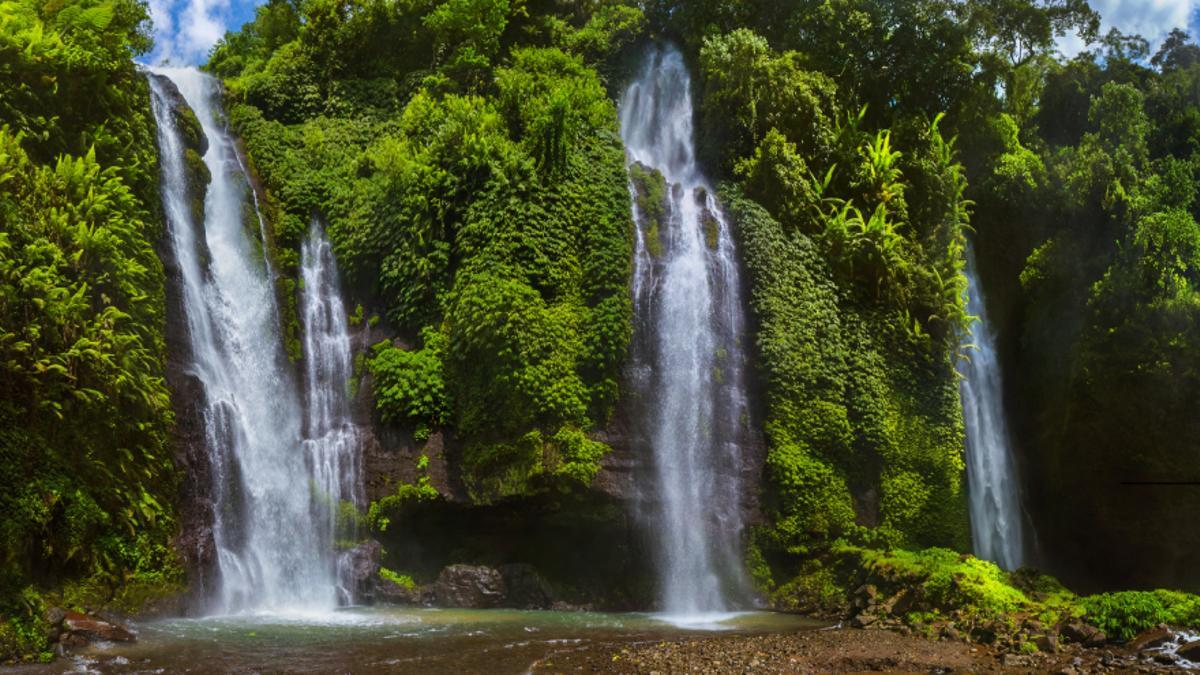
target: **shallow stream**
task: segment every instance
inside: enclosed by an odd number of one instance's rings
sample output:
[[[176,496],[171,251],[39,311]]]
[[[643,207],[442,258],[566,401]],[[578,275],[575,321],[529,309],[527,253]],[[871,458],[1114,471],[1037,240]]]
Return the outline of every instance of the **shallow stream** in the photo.
[[[129,644],[98,644],[73,657],[22,672],[54,673],[73,672],[127,673],[167,672],[220,673],[266,672],[441,673],[525,673],[539,664],[552,668],[554,655],[614,645],[695,636],[792,632],[819,628],[821,624],[805,617],[767,612],[732,613],[676,622],[658,615],[504,610],[454,610],[395,608],[357,608],[321,614],[303,615],[243,615],[213,618],[156,620],[135,624],[139,641]]]

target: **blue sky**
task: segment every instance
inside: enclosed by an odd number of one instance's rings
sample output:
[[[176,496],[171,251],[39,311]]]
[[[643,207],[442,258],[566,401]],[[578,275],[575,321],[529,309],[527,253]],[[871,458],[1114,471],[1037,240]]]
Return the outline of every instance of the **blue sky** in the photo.
[[[1192,33],[1193,37],[1200,35],[1200,0],[1089,0],[1092,7],[1101,14],[1103,23],[1101,35],[1114,26],[1126,33],[1142,35],[1150,41],[1153,53],[1161,43],[1162,39],[1174,28],[1183,28]],[[1069,57],[1077,53],[1085,46],[1076,36],[1069,36],[1059,41],[1059,49]]]
[[[148,0],[152,20],[154,24],[155,49],[146,60],[153,64],[197,65],[205,61],[210,48],[230,29],[235,29],[253,18],[255,8],[261,4],[260,0]]]
[[[204,61],[210,48],[229,29],[239,27],[251,18],[260,0],[149,0],[155,31],[156,48],[147,60],[156,64],[196,65]],[[1199,34],[1200,0],[1091,0],[1091,5],[1100,12],[1104,20],[1104,33],[1113,25],[1128,33],[1138,33],[1148,38],[1154,48],[1173,27],[1189,28],[1194,35]],[[1076,37],[1068,37],[1059,42],[1060,50],[1070,56],[1084,47]]]

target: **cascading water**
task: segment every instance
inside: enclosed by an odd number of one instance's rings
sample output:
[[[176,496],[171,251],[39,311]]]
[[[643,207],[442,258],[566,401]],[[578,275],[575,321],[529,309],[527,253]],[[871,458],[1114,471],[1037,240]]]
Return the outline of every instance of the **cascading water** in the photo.
[[[311,395],[340,366],[329,365],[325,332],[334,309],[325,300],[305,301],[304,305],[326,306],[322,327],[309,331],[307,362],[310,366],[308,406],[317,413],[306,416],[283,345],[272,277],[260,237],[261,219],[249,224],[245,214],[258,211],[233,139],[221,122],[218,82],[194,69],[154,69],[174,83],[198,119],[210,144],[203,158],[211,177],[204,200],[203,224],[194,221],[183,139],[172,115],[171,98],[158,78],[151,78],[154,114],[158,123],[164,209],[167,217],[169,240],[180,269],[182,299],[192,358],[191,368],[206,390],[204,419],[213,475],[214,533],[220,586],[210,608],[217,613],[250,610],[323,610],[338,602],[332,525],[337,499],[345,497],[344,481],[329,477],[344,470],[337,410],[323,395]],[[317,281],[317,289],[337,287]]]
[[[357,509],[363,501],[359,462],[361,455],[358,430],[351,419],[348,390],[353,377],[353,365],[346,310],[341,298],[334,255],[319,221],[314,219],[307,239],[302,248],[302,256],[304,353],[306,408],[304,443],[313,481],[327,508],[325,521],[316,525],[322,529],[322,540],[351,539],[355,533],[347,530],[353,523],[338,522],[344,502]],[[346,604],[353,602],[353,589],[343,582],[350,573],[342,568],[351,561],[345,556],[338,559],[339,599]]]
[[[740,558],[740,538],[743,525],[739,474],[746,437],[748,405],[745,393],[745,355],[740,340],[745,326],[734,244],[729,226],[695,160],[689,75],[678,49],[664,47],[651,50],[641,71],[625,93],[620,104],[621,130],[630,161],[660,171],[667,181],[667,215],[661,231],[635,207],[638,236],[635,261],[634,300],[638,332],[633,343],[634,379],[641,400],[648,401],[646,435],[654,450],[656,529],[663,611],[669,616],[694,617],[728,610],[738,599],[749,596]],[[653,246],[647,238],[658,236]]]
[[[966,273],[968,281],[968,312],[978,318],[971,330],[974,347],[966,361],[960,390],[963,403],[967,445],[967,467],[972,531],[975,554],[1011,571],[1023,564],[1023,538],[1019,491],[1008,429],[1002,406],[1002,385],[994,338],[988,323],[984,298],[977,274],[973,250],[968,248]]]

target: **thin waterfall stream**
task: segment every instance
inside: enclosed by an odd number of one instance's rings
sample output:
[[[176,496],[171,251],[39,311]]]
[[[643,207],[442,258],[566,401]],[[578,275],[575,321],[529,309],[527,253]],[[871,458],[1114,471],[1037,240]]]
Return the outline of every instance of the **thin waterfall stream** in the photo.
[[[680,51],[670,46],[653,48],[620,102],[621,131],[630,164],[659,171],[666,180],[666,223],[653,223],[635,206],[635,220],[638,226],[633,287],[636,331],[633,348],[634,381],[641,400],[649,402],[644,415],[645,435],[653,449],[653,480],[648,501],[653,504],[662,610],[682,620],[735,609],[749,596],[741,561],[741,449],[745,446],[748,409],[745,382],[745,354],[740,340],[745,326],[735,246],[730,227],[696,161],[692,123],[691,81]]]
[[[203,385],[207,401],[203,416],[212,470],[213,533],[219,577],[215,597],[209,598],[211,612],[329,610],[339,602],[334,520],[342,500],[358,500],[355,436],[348,423],[345,390],[350,365],[344,309],[339,298],[331,258],[319,228],[305,247],[303,318],[305,334],[305,395],[303,399],[284,347],[274,284],[261,237],[261,218],[234,141],[222,122],[219,82],[194,69],[163,68],[152,71],[171,80],[198,119],[209,144],[203,160],[211,176],[204,199],[203,222],[198,222],[191,208],[194,187],[188,184],[184,144],[162,82],[152,76],[153,108],[158,124],[164,210],[167,216],[169,242],[179,266],[193,372]]]
[[[972,535],[975,554],[998,564],[1009,571],[1023,565],[1023,537],[1019,490],[1009,431],[1003,408],[1003,393],[1000,367],[993,333],[987,317],[986,304],[977,272],[973,248],[968,248],[966,273],[968,281],[968,312],[977,319],[970,330],[973,346],[962,372],[961,393],[966,431],[968,488]]]
[[[323,529],[322,540],[337,545],[340,540],[352,541],[357,533],[348,530],[353,524],[341,514],[357,511],[364,503],[361,469],[360,433],[351,416],[349,390],[354,373],[347,315],[342,299],[334,254],[319,220],[314,219],[301,251],[301,276],[303,283],[301,318],[304,335],[304,371],[306,412],[304,442],[311,479],[323,501],[324,522],[317,522],[316,526]],[[346,584],[348,557],[339,555],[337,576],[339,600],[342,604],[353,604],[355,591]]]

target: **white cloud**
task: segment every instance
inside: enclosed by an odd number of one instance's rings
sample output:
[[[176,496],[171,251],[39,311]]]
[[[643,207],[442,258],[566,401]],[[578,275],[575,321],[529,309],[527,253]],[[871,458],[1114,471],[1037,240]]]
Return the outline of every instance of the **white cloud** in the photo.
[[[1091,6],[1101,15],[1102,21],[1101,35],[1107,33],[1110,28],[1115,27],[1127,34],[1138,34],[1150,41],[1152,53],[1173,28],[1188,29],[1194,15],[1200,7],[1200,0],[1090,0]],[[1069,35],[1059,40],[1058,48],[1064,55],[1073,56],[1086,47],[1077,36]]]
[[[147,59],[154,64],[194,65],[203,62],[212,46],[223,36],[228,28],[231,11],[230,0],[149,0],[150,13],[154,26],[155,49]]]

